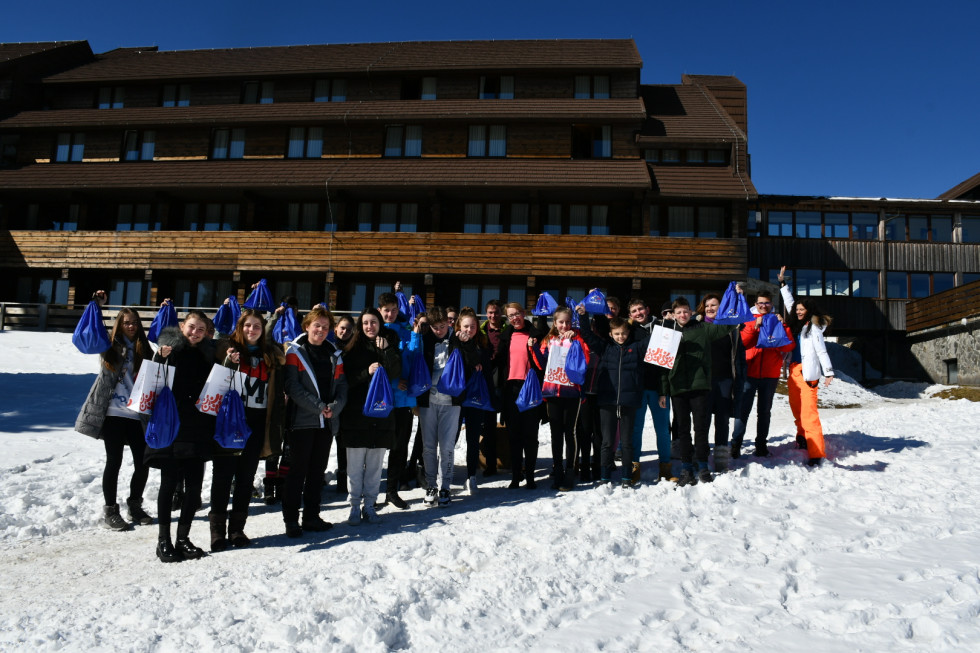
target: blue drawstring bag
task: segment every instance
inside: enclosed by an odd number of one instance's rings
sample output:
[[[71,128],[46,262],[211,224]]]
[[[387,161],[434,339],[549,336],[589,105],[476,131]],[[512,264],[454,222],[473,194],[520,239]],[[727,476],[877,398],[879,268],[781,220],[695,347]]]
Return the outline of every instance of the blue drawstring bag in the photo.
[[[86,307],[72,337],[72,342],[82,354],[95,354],[107,351],[111,346],[109,335],[104,323],[101,309],[97,301],[92,300]]]
[[[269,311],[274,310],[275,304],[271,293],[268,288],[266,279],[261,279],[249,295],[244,304],[245,308],[251,308],[262,311]]]
[[[762,322],[757,342],[757,347],[764,348],[777,348],[792,344],[792,340],[788,337],[782,324],[772,312],[763,316]]]
[[[746,300],[744,294],[736,292],[737,283],[731,281],[720,303],[714,323],[721,325],[737,325],[754,319]]]
[[[462,355],[459,349],[454,349],[452,353],[450,354],[437,384],[437,390],[442,393],[450,396],[455,397],[463,393],[466,388],[465,368]]]
[[[492,400],[486,380],[482,371],[476,371],[467,383],[465,391],[465,398],[461,406],[493,412]]]
[[[399,311],[403,318],[407,320],[411,318],[411,312],[410,305],[406,296],[403,292],[399,291],[395,293],[396,299],[397,297]]]
[[[573,328],[580,328],[579,316],[576,310],[577,306],[574,300],[570,297],[566,296],[565,300],[565,304],[571,312],[572,321],[571,323]]]
[[[235,296],[229,296],[227,304],[222,304],[218,309],[213,319],[216,331],[219,333],[227,335],[233,333],[241,314],[241,310],[239,305]]]
[[[540,405],[543,400],[541,392],[541,384],[534,370],[529,369],[521,390],[515,402],[516,406],[521,413]]]
[[[409,397],[417,397],[427,392],[431,387],[431,374],[426,362],[422,351],[417,351],[414,356],[408,380],[408,387],[406,392]]]
[[[252,432],[247,423],[243,401],[238,391],[232,388],[223,397],[217,413],[214,439],[221,448],[242,450]]]
[[[533,309],[532,314],[536,316],[547,316],[553,314],[558,307],[558,303],[548,292],[544,292],[539,297],[535,308]]]
[[[585,354],[580,342],[577,340],[572,340],[570,347],[565,360],[565,371],[566,375],[571,382],[580,386],[584,384],[588,365]]]
[[[171,301],[168,300],[163,304],[154,318],[146,334],[147,338],[150,342],[157,343],[160,334],[165,328],[178,326],[179,323],[176,311],[173,306]]]
[[[383,367],[379,367],[372,376],[368,390],[362,410],[363,415],[370,418],[387,418],[394,407],[391,386]]]
[[[298,318],[294,309],[285,303],[281,303],[284,310],[274,329],[273,338],[277,343],[282,344],[293,341],[302,334]]]
[[[162,449],[171,446],[176,438],[180,427],[180,422],[175,398],[170,388],[165,382],[155,400],[151,417],[145,431],[145,442],[151,449]],[[163,367],[166,375],[167,366]]]
[[[605,295],[597,289],[591,290],[583,301],[583,305],[588,313],[603,315],[607,313],[608,309]]]
[[[413,295],[414,302],[408,306],[407,318],[410,324],[414,324],[416,317],[421,314],[425,313],[426,309],[422,298],[418,295]]]

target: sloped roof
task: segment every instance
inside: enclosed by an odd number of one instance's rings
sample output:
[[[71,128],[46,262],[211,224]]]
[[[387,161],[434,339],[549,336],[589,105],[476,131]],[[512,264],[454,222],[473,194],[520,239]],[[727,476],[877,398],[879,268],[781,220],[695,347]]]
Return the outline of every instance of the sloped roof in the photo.
[[[739,140],[746,141],[746,135],[707,91],[697,84],[678,85],[642,85],[640,92],[648,113],[648,119],[637,139],[638,144],[654,144],[678,140],[692,139],[700,141],[714,140],[724,142]]]
[[[113,51],[98,55],[95,62],[48,77],[46,83],[139,81],[252,76],[268,77],[321,74],[325,75],[388,72],[541,69],[587,70],[640,69],[642,61],[633,39],[581,39],[569,40],[443,41],[312,45],[202,50],[167,51],[131,49]]]
[[[502,100],[411,100],[348,102],[208,105],[170,108],[148,107],[113,109],[82,109],[23,112],[0,122],[0,129],[78,128],[112,126],[139,127],[168,125],[215,124],[232,124],[237,125],[283,123],[306,124],[329,121],[369,121],[406,120],[429,121],[454,120],[520,120],[524,122],[542,120],[600,120],[612,122],[642,121],[645,117],[642,99],[524,99]]]
[[[759,195],[750,178],[743,174],[739,175],[730,167],[682,166],[650,165],[650,173],[653,180],[654,191],[664,196],[689,197],[722,197],[736,199],[754,199]]]
[[[11,43],[0,43],[0,63],[1,63],[51,50],[68,45],[82,43],[85,41],[55,41],[53,42]]]
[[[523,188],[528,187],[649,189],[650,181],[645,162],[638,160],[572,160],[382,159],[266,160],[64,164],[37,164],[14,170],[0,170],[0,187],[8,191],[50,189],[80,190],[117,189],[145,190],[218,188],[251,189],[322,187],[327,182],[334,188],[380,187],[447,188]]]
[[[939,200],[970,199],[980,199],[980,173],[977,174],[962,182],[938,196]]]

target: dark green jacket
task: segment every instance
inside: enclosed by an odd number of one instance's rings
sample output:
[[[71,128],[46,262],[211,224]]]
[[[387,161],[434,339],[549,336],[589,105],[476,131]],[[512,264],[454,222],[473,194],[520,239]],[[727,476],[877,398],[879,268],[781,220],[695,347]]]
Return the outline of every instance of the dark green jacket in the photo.
[[[682,329],[682,338],[673,367],[669,372],[662,377],[662,394],[669,396],[698,391],[708,391],[711,387],[711,377],[712,361],[711,356],[712,342],[726,336],[740,327],[740,325],[726,326],[706,323],[692,319]]]

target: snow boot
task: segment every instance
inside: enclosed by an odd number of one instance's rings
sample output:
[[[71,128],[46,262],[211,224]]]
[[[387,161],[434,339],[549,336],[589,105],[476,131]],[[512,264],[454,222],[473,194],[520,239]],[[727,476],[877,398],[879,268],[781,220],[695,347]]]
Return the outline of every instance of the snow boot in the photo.
[[[169,536],[159,537],[156,553],[161,562],[166,563],[179,562],[184,560],[184,557],[175,548]]]
[[[551,478],[552,482],[550,486],[552,490],[560,490],[562,480],[564,476],[564,470],[563,466],[559,465],[554,465],[552,471]]]
[[[177,524],[177,538],[174,547],[185,559],[198,559],[207,556],[206,552],[192,543],[189,539],[190,524]]]
[[[741,456],[741,447],[742,441],[733,439],[731,444],[730,453],[730,459],[739,459]]]
[[[695,485],[698,483],[698,479],[695,475],[692,469],[685,467],[680,473],[677,483],[678,487],[682,487],[690,485]]]
[[[798,434],[796,437],[796,441],[797,449],[802,450],[807,450],[807,444],[805,436]]]
[[[661,462],[659,465],[659,479],[661,479],[673,482],[677,482],[678,478],[672,474],[672,467],[671,463],[665,463]]]
[[[228,537],[232,546],[239,548],[243,548],[251,545],[251,540],[244,534],[244,528],[247,518],[247,511],[233,511],[229,514],[228,527]]]
[[[267,505],[274,505],[280,501],[279,493],[277,492],[279,479],[278,476],[270,476],[268,473],[263,480],[263,502]]]
[[[153,522],[153,518],[142,509],[142,499],[133,499],[131,498],[126,501],[129,512],[131,521],[143,525],[151,525]]]
[[[810,467],[818,467],[822,466],[824,459],[822,458],[809,458],[807,465]]]
[[[630,486],[636,486],[640,484],[641,480],[641,466],[639,462],[633,462],[632,467],[630,481]]]
[[[768,448],[766,440],[759,440],[757,439],[755,443],[755,451],[753,452],[753,456],[758,457],[770,457],[771,455]]]
[[[697,477],[697,481],[703,483],[709,483],[713,481],[712,475],[710,471],[707,467],[703,467],[698,470]]]
[[[301,537],[303,534],[303,529],[298,522],[285,522],[285,533],[287,537],[295,539]]]
[[[102,524],[104,528],[116,531],[125,531],[132,530],[132,525],[125,521],[120,514],[118,503],[108,506],[104,506]]]
[[[572,491],[575,486],[575,474],[574,470],[570,468],[564,474],[560,482],[558,490],[563,492]]]
[[[226,550],[230,543],[226,537],[227,513],[218,513],[213,511],[208,513],[208,517],[210,528],[210,548],[211,552],[220,552]]]
[[[388,492],[386,495],[386,502],[391,504],[400,509],[404,510],[410,508],[405,500],[401,498],[397,492]]]
[[[728,471],[729,467],[729,450],[727,446],[716,445],[714,449],[714,459],[715,473],[723,473]]]

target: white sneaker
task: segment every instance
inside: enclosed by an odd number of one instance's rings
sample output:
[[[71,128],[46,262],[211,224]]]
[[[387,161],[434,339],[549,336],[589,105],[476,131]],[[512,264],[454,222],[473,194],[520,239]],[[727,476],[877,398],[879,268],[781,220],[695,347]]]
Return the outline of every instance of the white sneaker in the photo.
[[[359,506],[352,506],[347,522],[348,524],[353,526],[361,524],[361,511]]]
[[[435,487],[431,487],[427,489],[426,494],[424,498],[424,503],[430,507],[435,505],[438,498],[438,491]]]
[[[477,480],[475,476],[468,478],[466,482],[467,495],[471,496],[475,495],[477,491]]]
[[[378,524],[381,520],[380,516],[377,513],[375,508],[373,504],[364,507],[362,511],[362,516],[364,520],[371,524]]]

